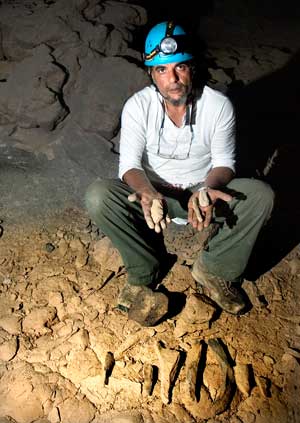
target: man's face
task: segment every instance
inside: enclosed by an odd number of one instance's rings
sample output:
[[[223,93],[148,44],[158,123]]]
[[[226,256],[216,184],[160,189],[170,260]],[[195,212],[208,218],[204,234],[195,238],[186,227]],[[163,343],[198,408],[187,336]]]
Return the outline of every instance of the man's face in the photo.
[[[151,75],[154,83],[161,94],[166,101],[176,106],[180,105],[185,104],[189,93],[191,92],[192,84],[191,70],[189,65],[186,63],[172,63],[168,64],[155,66],[151,69]]]

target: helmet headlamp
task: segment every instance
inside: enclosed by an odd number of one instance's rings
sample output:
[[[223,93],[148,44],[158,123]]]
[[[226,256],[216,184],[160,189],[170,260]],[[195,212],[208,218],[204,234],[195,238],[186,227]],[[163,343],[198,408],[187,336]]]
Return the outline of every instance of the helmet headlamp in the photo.
[[[165,37],[161,42],[159,47],[161,52],[164,54],[174,54],[177,50],[178,45],[177,44],[176,40],[172,37]]]
[[[160,27],[165,24],[165,32],[163,36],[159,40],[158,38],[156,46],[153,41],[158,37],[157,35],[149,37],[149,45],[151,45],[150,40],[152,43],[152,50],[148,49],[148,52],[143,54],[146,66],[151,63],[157,63],[160,59],[155,58],[158,54],[162,61],[179,54],[182,54],[181,58],[187,57],[188,59],[192,57],[188,52],[189,50],[189,42],[187,38],[187,34],[179,26],[175,25],[173,21],[160,24],[156,27]],[[176,31],[174,35],[174,30]]]

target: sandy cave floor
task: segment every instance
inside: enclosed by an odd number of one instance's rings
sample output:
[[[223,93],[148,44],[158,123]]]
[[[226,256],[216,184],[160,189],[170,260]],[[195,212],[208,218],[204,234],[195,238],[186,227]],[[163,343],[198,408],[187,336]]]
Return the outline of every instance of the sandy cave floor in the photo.
[[[3,221],[0,256],[0,422],[79,423],[172,423],[202,422],[263,423],[300,422],[300,318],[298,305],[300,298],[300,251],[298,246],[275,267],[254,283],[245,281],[244,286],[254,307],[245,315],[238,317],[219,312],[195,294],[195,287],[187,266],[176,262],[163,282],[170,292],[182,292],[186,297],[185,307],[179,314],[152,328],[142,328],[121,312],[115,309],[117,297],[127,278],[119,256],[107,239],[100,237],[88,218],[72,208],[59,218],[43,225],[6,227]]]

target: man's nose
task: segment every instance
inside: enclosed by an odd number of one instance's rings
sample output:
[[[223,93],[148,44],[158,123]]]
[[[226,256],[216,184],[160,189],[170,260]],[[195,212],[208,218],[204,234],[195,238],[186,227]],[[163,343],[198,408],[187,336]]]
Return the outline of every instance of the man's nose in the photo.
[[[178,73],[177,75],[176,69],[171,69],[169,72],[169,78],[170,82],[175,82],[179,80]]]

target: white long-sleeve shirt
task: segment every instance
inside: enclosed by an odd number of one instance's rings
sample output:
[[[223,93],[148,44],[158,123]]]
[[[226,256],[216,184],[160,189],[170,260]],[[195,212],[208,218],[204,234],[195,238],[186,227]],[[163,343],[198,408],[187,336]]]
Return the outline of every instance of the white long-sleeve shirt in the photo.
[[[182,127],[178,128],[169,118],[164,109],[164,104],[161,94],[151,85],[141,90],[128,99],[123,109],[121,127],[119,173],[120,180],[129,169],[144,169],[150,181],[170,184],[177,187],[188,188],[204,181],[209,171],[215,167],[230,167],[234,172],[235,158],[235,117],[232,104],[225,95],[207,86],[204,87],[202,95],[196,102],[194,123],[190,121],[191,116],[185,118]],[[191,106],[187,113],[191,113]]]

